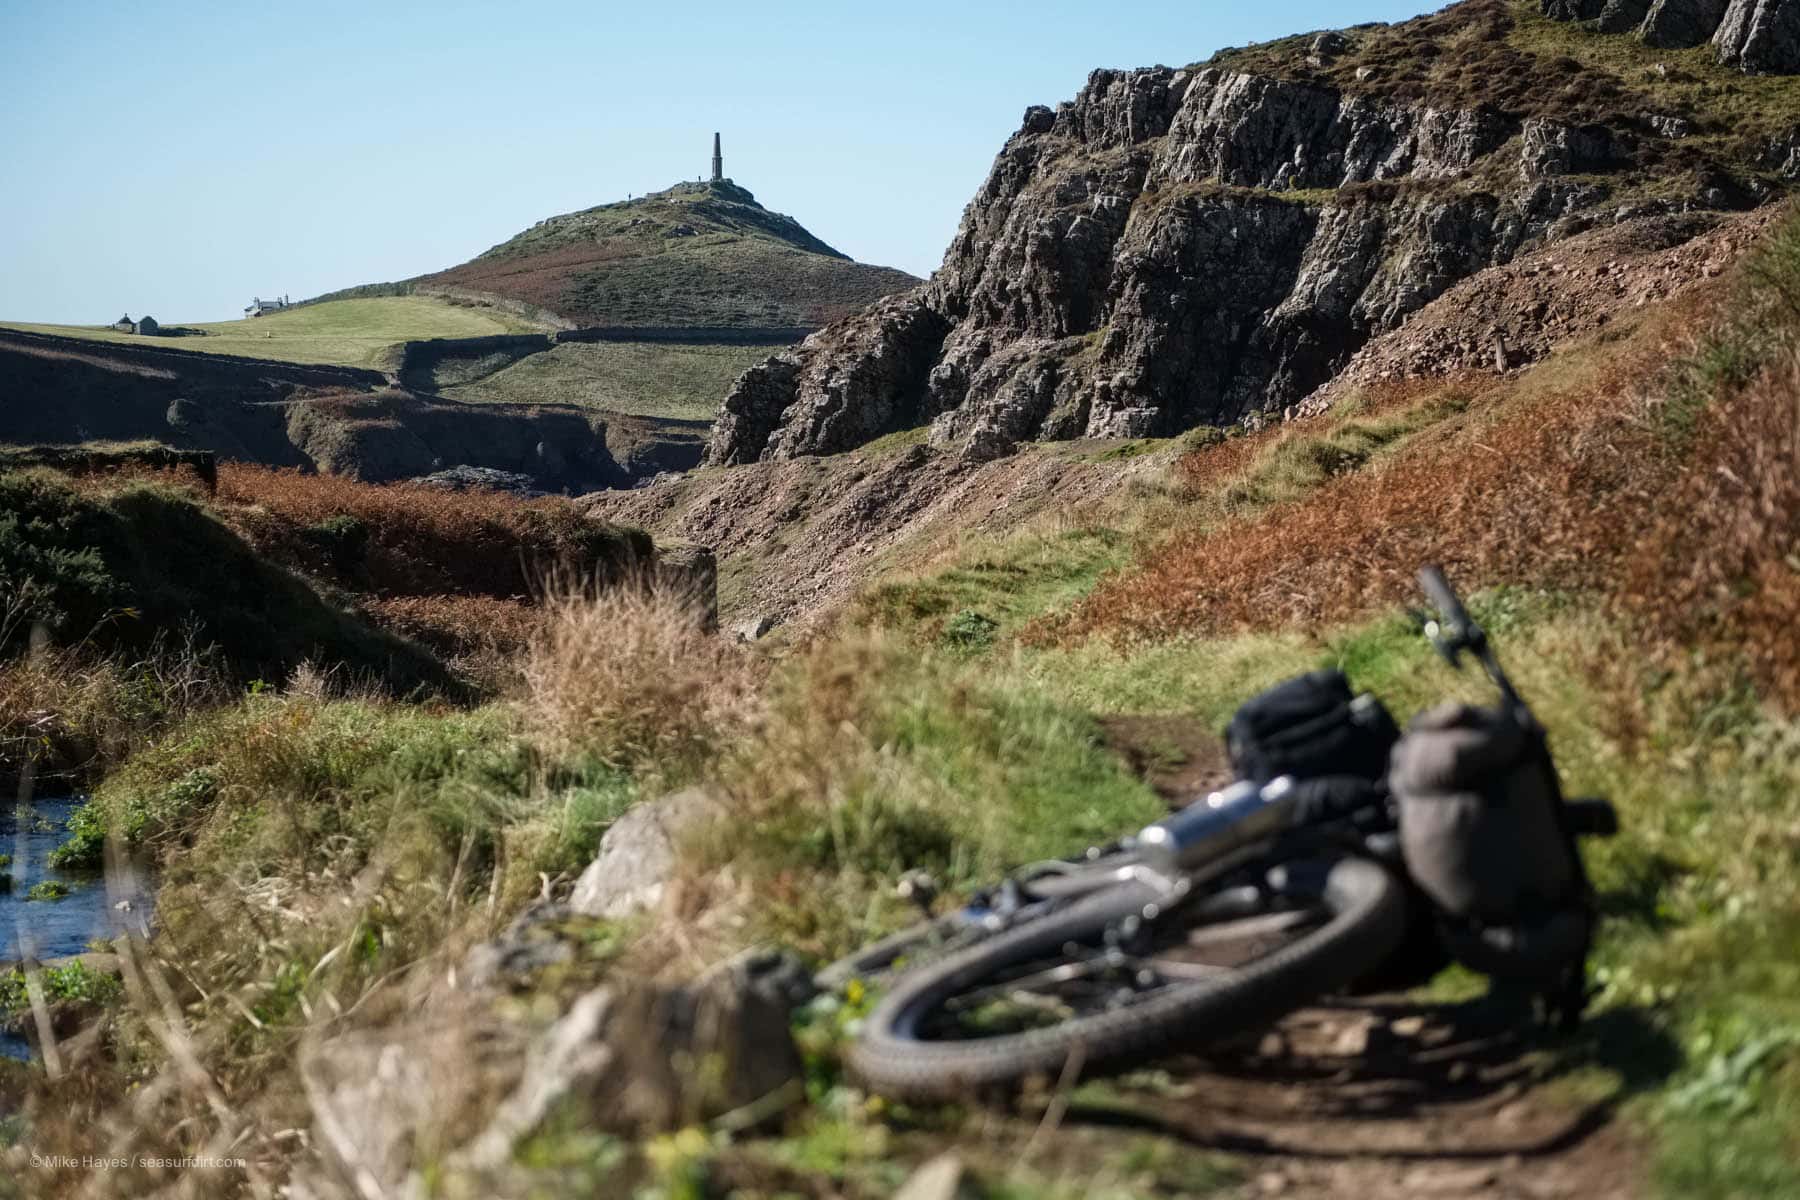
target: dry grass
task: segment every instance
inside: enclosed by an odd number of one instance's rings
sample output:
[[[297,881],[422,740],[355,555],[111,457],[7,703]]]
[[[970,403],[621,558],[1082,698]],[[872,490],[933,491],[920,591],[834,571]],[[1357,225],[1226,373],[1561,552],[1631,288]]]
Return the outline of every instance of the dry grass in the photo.
[[[105,656],[87,647],[59,648],[35,638],[36,646],[26,653],[0,663],[0,783],[9,797],[34,785],[79,786],[124,759],[147,738],[179,718],[227,696],[226,673],[217,655],[187,639],[179,642],[157,641],[146,653],[132,658]],[[0,632],[9,621],[0,611]]]
[[[366,484],[338,477],[228,463],[220,470],[219,501],[228,520],[239,526],[258,549],[357,590],[387,596],[479,595],[506,598],[529,597],[548,576],[591,580],[620,577],[641,564],[652,552],[647,536],[592,521],[566,499],[550,497],[527,501],[492,491],[456,492],[422,486]]]
[[[607,765],[678,774],[720,749],[730,736],[755,723],[759,672],[750,653],[704,629],[699,609],[688,595],[660,584],[604,590],[565,590],[548,601],[544,626],[531,642],[524,664],[526,719],[543,740],[561,754],[594,759]]]
[[[1793,639],[1800,541],[1795,421],[1800,362],[1786,354],[1745,385],[1725,371],[1696,386],[1691,368],[1670,371],[1671,359],[1689,364],[1715,344],[1714,295],[1673,310],[1667,322],[1622,343],[1594,349],[1590,368],[1528,403],[1493,392],[1464,419],[1427,431],[1384,462],[1325,482],[1298,499],[1252,517],[1178,535],[1144,556],[1137,568],[1109,579],[1067,620],[1032,630],[1034,641],[1074,641],[1093,633],[1128,639],[1306,626],[1358,617],[1414,599],[1413,571],[1420,562],[1439,561],[1470,588],[1512,583],[1595,592],[1634,616],[1645,633],[1665,647],[1711,647],[1736,658],[1772,698],[1800,708],[1800,679]],[[1201,450],[1182,470],[1190,488],[1228,491],[1270,455],[1254,443]],[[1699,413],[1692,433],[1671,427],[1669,396],[1699,385],[1710,391],[1688,404]],[[1774,331],[1741,328],[1741,292],[1728,298],[1738,336],[1779,345]]]
[[[1790,711],[1800,711],[1800,354],[1792,356],[1704,411],[1697,431],[1695,455],[1655,509],[1641,538],[1627,551],[1617,593],[1669,646],[1718,645],[1734,647],[1767,693],[1784,700]]]

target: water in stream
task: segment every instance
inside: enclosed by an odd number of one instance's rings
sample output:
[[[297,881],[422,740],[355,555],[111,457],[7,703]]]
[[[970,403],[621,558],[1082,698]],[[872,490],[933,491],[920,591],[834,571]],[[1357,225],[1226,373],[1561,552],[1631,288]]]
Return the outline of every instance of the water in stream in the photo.
[[[66,822],[81,802],[81,797],[41,798],[19,807],[0,806],[0,855],[12,855],[13,862],[4,870],[13,876],[11,892],[0,892],[0,964],[16,963],[29,954],[42,961],[81,953],[96,939],[109,939],[148,920],[148,898],[141,886],[109,887],[107,879],[98,872],[62,872],[49,866],[49,853],[67,837]],[[26,893],[37,882],[54,879],[69,887],[69,896],[55,901],[26,901]],[[0,1033],[0,1055],[22,1058],[30,1053],[24,1041]],[[113,907],[123,899],[131,905],[127,910]]]

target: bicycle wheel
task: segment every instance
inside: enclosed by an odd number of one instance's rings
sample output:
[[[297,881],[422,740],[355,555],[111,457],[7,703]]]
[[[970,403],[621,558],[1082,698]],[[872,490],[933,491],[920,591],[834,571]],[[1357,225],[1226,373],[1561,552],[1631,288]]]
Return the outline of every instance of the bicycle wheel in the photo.
[[[902,964],[909,970],[1037,918],[1050,904],[1111,887],[1119,869],[1138,860],[1129,852],[1110,852],[1087,859],[1074,859],[1043,865],[996,888],[980,903],[930,920],[918,922],[830,964],[815,975],[814,984],[820,991],[837,992],[854,979],[880,984]]]
[[[1286,864],[1164,912],[1170,894],[1151,882],[1124,882],[900,976],[869,1018],[847,1057],[853,1074],[874,1090],[898,1099],[943,1099],[1065,1072],[1072,1060],[1080,1067],[1139,1059],[1171,1047],[1227,1038],[1272,1021],[1308,1001],[1345,986],[1388,957],[1406,928],[1403,889],[1382,866],[1365,858]]]

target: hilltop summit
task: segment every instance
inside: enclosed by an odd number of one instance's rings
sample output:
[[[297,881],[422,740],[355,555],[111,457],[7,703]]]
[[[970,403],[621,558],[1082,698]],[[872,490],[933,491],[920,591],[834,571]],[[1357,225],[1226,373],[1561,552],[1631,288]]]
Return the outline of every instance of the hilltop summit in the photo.
[[[857,263],[810,233],[795,218],[765,209],[749,190],[723,178],[708,182],[682,182],[661,192],[548,218],[460,266],[410,281],[415,288],[462,290],[528,304],[575,325],[703,327],[815,327],[837,320],[876,300],[919,282],[903,271]]]

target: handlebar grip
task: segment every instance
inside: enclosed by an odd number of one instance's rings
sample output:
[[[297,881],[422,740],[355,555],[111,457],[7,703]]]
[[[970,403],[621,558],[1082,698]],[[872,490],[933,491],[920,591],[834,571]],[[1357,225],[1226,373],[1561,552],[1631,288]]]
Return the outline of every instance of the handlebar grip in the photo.
[[[1420,568],[1419,581],[1428,598],[1446,623],[1455,627],[1456,633],[1460,634],[1473,628],[1473,621],[1441,569],[1433,564]]]

